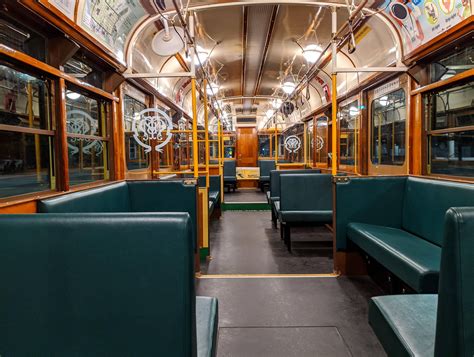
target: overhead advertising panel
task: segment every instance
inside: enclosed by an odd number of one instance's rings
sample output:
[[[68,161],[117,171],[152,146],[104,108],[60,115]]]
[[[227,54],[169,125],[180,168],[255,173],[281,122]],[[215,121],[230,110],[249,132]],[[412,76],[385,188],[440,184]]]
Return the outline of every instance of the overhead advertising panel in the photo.
[[[49,0],[48,2],[63,13],[65,15],[69,18],[74,21],[74,16],[76,1],[74,0]]]
[[[139,1],[119,0],[85,0],[82,10],[79,24],[94,36],[109,47],[117,56],[120,60],[124,61],[124,51],[126,38],[134,26],[146,13]]]
[[[420,46],[435,38],[470,16],[471,12],[470,0],[414,0],[406,2],[387,0],[382,7],[392,22],[398,29],[402,37],[405,55],[410,53]]]

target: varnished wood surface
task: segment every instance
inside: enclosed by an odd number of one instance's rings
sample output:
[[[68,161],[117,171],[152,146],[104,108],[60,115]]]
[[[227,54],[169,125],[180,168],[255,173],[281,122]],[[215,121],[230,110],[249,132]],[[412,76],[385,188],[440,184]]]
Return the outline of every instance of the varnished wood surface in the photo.
[[[258,142],[257,129],[254,127],[238,127],[237,130],[236,150],[237,166],[240,167],[253,167],[257,166],[257,160]]]

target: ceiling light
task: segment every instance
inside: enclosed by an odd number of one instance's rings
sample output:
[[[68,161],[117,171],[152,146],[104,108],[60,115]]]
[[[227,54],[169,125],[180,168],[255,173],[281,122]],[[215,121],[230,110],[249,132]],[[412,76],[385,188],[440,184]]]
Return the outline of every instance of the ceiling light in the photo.
[[[268,109],[265,114],[267,118],[269,118],[270,119],[274,114],[276,112],[272,109]]]
[[[66,95],[67,97],[68,98],[72,100],[76,100],[80,98],[81,96],[81,94],[71,91],[67,91]]]
[[[281,89],[282,87],[283,92],[287,94],[292,94],[296,88],[296,84],[294,82],[290,81],[287,81],[283,83]]]
[[[351,117],[356,116],[360,113],[360,111],[357,107],[353,106],[349,108],[349,114]]]
[[[378,101],[379,101],[380,105],[385,106],[387,106],[389,104],[388,97],[389,96],[382,96],[384,97],[380,97]]]
[[[282,100],[278,98],[279,99],[275,99],[272,101],[272,105],[274,109],[279,109],[283,103],[283,101]]]
[[[315,63],[318,59],[320,56],[322,52],[322,48],[319,46],[315,44],[310,44],[303,49],[303,55],[308,63]]]
[[[224,119],[228,119],[228,115],[229,116],[227,112],[224,111],[222,114],[222,116]]]
[[[209,96],[217,94],[217,93],[219,89],[219,85],[215,83],[209,83],[206,88],[206,92]]]
[[[199,66],[199,63],[203,64],[209,59],[210,53],[201,47],[199,46],[196,47],[197,56],[199,60],[197,63]]]

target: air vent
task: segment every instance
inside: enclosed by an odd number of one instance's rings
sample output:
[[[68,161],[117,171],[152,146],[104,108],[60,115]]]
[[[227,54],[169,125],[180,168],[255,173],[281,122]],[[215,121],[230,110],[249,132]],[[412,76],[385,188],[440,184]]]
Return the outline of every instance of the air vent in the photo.
[[[237,118],[237,124],[256,124],[256,118],[254,117],[243,117],[241,118]]]

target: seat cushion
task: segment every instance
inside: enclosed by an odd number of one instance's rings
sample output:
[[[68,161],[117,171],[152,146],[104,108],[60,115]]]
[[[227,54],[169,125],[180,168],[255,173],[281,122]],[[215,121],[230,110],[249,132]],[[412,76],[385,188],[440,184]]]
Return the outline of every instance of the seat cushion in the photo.
[[[333,212],[329,210],[319,210],[315,211],[280,211],[281,218],[283,222],[292,223],[331,223],[332,221]]]
[[[350,223],[347,228],[347,237],[380,263],[414,289],[419,292],[429,293],[430,292],[437,292],[440,266],[441,252],[440,247],[401,229],[360,223]]]
[[[196,326],[197,348],[197,357],[210,357],[216,355],[218,324],[218,302],[216,298],[210,297],[204,297],[198,296],[196,299]]]
[[[269,182],[270,180],[270,176],[260,176],[259,180],[261,181],[259,182]]]
[[[391,356],[433,356],[436,330],[436,319],[438,295],[395,295],[393,296],[382,296],[372,298],[369,304],[369,323],[386,351]]]
[[[209,199],[208,212],[209,217],[213,212],[215,204],[214,203],[211,199],[210,201]]]
[[[227,182],[232,182],[236,181],[236,176],[224,176],[224,181]]]
[[[220,198],[220,192],[218,191],[210,191],[209,194],[209,200],[213,201],[214,203],[218,203]]]

